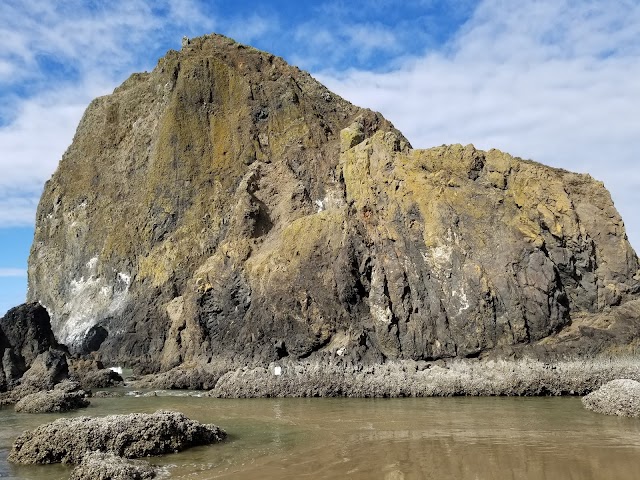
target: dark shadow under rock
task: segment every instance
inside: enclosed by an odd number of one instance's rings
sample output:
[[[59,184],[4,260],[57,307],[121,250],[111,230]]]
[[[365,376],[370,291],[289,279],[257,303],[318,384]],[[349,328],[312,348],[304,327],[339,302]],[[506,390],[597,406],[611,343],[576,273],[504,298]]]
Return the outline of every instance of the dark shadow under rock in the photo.
[[[15,442],[8,458],[11,462],[25,464],[80,463],[86,454],[96,451],[105,452],[128,458],[133,458],[177,452],[193,446],[210,444],[221,441],[226,437],[226,433],[215,425],[205,425],[189,419],[183,413],[167,411],[158,411],[152,414],[135,413],[127,415],[113,415],[96,418],[91,417],[61,418],[53,422],[42,425],[31,431],[24,432]]]

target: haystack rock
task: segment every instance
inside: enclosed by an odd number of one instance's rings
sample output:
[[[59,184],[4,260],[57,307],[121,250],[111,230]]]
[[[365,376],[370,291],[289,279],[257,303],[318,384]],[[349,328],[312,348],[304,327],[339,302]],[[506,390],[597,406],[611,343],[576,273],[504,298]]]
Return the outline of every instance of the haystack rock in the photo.
[[[36,231],[29,262],[29,299],[47,308],[56,338],[77,353],[91,352],[109,363],[120,362],[144,371],[166,370],[177,365],[214,362],[265,363],[282,358],[320,358],[337,355],[354,362],[475,356],[515,346],[553,342],[575,319],[604,314],[638,296],[638,260],[626,237],[623,223],[602,183],[584,175],[551,168],[497,151],[457,145],[417,150],[381,114],[354,106],[280,58],[214,34],[184,42],[181,51],[169,51],[151,73],[134,74],[112,93],[92,101],[54,175],[47,183],[38,208]]]

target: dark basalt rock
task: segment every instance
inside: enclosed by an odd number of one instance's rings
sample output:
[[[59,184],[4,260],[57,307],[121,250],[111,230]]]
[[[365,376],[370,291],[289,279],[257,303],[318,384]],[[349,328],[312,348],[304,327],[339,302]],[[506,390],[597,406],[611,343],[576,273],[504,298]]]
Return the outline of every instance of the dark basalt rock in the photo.
[[[18,383],[20,378],[31,366],[37,356],[51,348],[57,349],[62,348],[58,343],[52,331],[49,316],[45,308],[37,303],[27,303],[9,310],[0,321],[0,355],[2,359],[2,369],[4,382],[0,380],[0,391],[5,391]],[[4,390],[2,384],[6,385]]]
[[[69,371],[66,352],[55,349],[50,349],[38,355],[29,368],[20,378],[18,383],[10,390],[6,393],[0,396],[0,404],[10,404],[15,403],[24,397],[37,392],[52,390],[55,385],[68,378]]]
[[[575,321],[621,308],[639,298],[638,259],[626,237],[624,225],[604,185],[588,176],[551,168],[498,151],[455,145],[415,151],[399,131],[378,113],[352,105],[285,61],[215,34],[191,40],[179,52],[170,51],[150,73],[134,74],[110,95],[97,99],[87,108],[76,135],[41,197],[29,267],[29,299],[49,306],[55,335],[77,355],[94,351],[96,358],[133,367],[138,373],[166,371],[182,365],[205,364],[256,365],[286,358],[320,360],[342,354],[358,365],[396,360],[431,360],[455,357],[481,357],[495,351],[515,351],[544,341],[540,354],[551,354]],[[603,329],[577,331],[576,348],[593,353],[621,346],[616,342],[602,341]]]

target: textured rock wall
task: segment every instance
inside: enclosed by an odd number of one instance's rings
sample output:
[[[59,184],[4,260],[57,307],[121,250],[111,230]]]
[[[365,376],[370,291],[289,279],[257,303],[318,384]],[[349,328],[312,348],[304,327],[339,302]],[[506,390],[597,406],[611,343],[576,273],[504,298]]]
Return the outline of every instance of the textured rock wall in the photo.
[[[166,369],[185,362],[238,361],[269,361],[280,358],[337,355],[359,362],[395,358],[427,359],[476,355],[493,348],[538,341],[570,324],[572,315],[601,312],[638,295],[638,260],[627,240],[621,220],[604,186],[590,177],[553,169],[494,150],[487,152],[456,145],[417,151],[379,114],[353,106],[279,58],[215,35],[192,40],[179,52],[170,51],[151,73],[135,74],[108,96],[96,99],[86,111],[74,139],[42,196],[29,266],[29,299],[47,306],[57,338],[76,351],[98,350],[98,355],[146,370]]]
[[[57,349],[61,347],[56,340],[51,328],[49,316],[46,310],[40,305],[36,303],[30,303],[13,308],[6,313],[4,317],[0,318],[0,392],[4,392],[16,386],[25,372],[37,363],[35,358],[51,349]]]

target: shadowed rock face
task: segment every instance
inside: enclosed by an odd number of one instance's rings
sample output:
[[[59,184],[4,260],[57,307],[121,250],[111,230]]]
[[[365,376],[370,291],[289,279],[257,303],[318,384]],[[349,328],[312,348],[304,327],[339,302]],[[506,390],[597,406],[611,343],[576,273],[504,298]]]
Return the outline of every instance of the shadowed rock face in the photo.
[[[52,349],[60,348],[52,331],[49,316],[45,308],[37,303],[29,303],[21,305],[10,310],[0,320],[0,392],[4,391],[15,386],[25,372],[31,368],[38,356]]]
[[[191,40],[180,52],[170,51],[151,73],[133,75],[111,95],[94,100],[85,113],[75,137],[41,198],[29,267],[29,299],[47,306],[57,338],[76,351],[97,350],[98,357],[148,370],[167,369],[187,362],[269,362],[283,357],[302,358],[339,355],[357,363],[397,358],[414,360],[476,355],[494,349],[540,341],[569,325],[573,316],[596,314],[637,296],[638,260],[626,238],[624,226],[604,186],[592,178],[517,159],[496,150],[485,152],[457,145],[414,151],[402,134],[377,113],[354,106],[329,91],[305,73],[268,54],[215,35]]]

